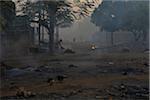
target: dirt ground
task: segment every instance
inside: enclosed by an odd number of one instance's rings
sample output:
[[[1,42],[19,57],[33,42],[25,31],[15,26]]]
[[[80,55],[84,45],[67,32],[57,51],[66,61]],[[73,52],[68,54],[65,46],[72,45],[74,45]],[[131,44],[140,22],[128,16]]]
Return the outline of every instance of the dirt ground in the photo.
[[[11,57],[5,60],[5,62],[9,68],[2,68],[5,66],[1,66],[1,80],[0,95],[1,99],[29,99],[38,100],[36,99],[44,100],[42,99],[51,100],[148,100],[149,96],[149,60],[148,53],[135,53],[131,52],[119,53],[105,53],[98,50],[92,50],[86,45],[77,45],[80,47],[70,47],[76,52],[73,54],[63,54],[65,53],[51,55],[47,54],[33,54],[25,56]],[[22,95],[17,95],[17,92],[21,92],[25,93]]]

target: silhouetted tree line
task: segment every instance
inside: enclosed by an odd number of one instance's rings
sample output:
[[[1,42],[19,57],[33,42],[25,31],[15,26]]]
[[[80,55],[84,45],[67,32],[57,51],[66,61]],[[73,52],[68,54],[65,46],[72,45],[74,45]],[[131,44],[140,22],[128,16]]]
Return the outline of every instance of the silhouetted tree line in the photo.
[[[135,41],[139,41],[141,38],[143,41],[147,41],[147,39],[149,32],[149,1],[136,1],[132,0],[126,1],[104,0],[100,6],[96,9],[92,15],[91,21],[97,26],[101,27],[101,29],[106,31],[111,32],[112,44],[113,44],[113,32],[120,30],[124,30],[132,32],[134,36]]]

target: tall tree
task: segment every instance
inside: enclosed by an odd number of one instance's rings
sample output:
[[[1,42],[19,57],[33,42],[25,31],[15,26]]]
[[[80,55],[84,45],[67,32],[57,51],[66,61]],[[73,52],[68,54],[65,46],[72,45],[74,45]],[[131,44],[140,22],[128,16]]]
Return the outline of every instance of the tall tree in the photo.
[[[16,15],[15,10],[15,4],[10,0],[4,1],[6,0],[1,0],[0,3],[0,31],[8,31],[11,27],[10,26],[13,22],[14,17],[15,19],[15,13]]]
[[[90,15],[90,13],[93,11],[90,9],[94,9],[95,4],[97,4],[99,0],[92,0],[92,2],[91,2],[87,0],[83,0],[82,4],[80,1],[73,2],[75,1],[73,0],[70,3],[70,0],[48,0],[46,1],[42,0],[44,1],[31,2],[33,3],[29,2],[28,3],[24,10],[25,13],[30,16],[32,22],[36,22],[40,24],[38,25],[42,25],[48,30],[49,38],[49,51],[52,52],[54,51],[54,35],[55,27],[58,26],[64,27],[65,26],[70,26],[74,20],[77,20],[82,18],[83,17]],[[45,14],[45,15],[44,19],[41,19],[41,10],[43,10]],[[38,9],[38,10],[36,9],[37,7]]]
[[[144,41],[146,41],[146,37],[148,37],[149,31],[149,1],[130,1],[126,3],[126,8],[127,8],[125,12],[125,16],[123,18],[124,20],[123,27],[127,30],[132,32],[135,38],[135,41],[137,41],[141,39]]]
[[[112,33],[118,30],[126,30],[130,31],[134,34],[135,40],[136,41],[143,36],[143,37],[146,37],[148,33],[149,26],[148,21],[149,23],[149,2],[147,1],[118,1],[113,0],[109,1],[103,1],[101,5],[96,9],[92,15],[92,19],[91,21],[95,24],[103,29]],[[111,33],[111,39],[113,45],[113,36]],[[142,39],[145,40],[144,38]]]

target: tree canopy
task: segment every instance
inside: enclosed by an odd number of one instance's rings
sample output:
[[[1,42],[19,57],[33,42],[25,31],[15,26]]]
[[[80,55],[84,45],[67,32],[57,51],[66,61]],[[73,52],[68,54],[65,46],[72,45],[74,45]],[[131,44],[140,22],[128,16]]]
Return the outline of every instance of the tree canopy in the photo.
[[[127,30],[133,32],[136,38],[138,39],[139,35],[139,34],[144,35],[146,35],[148,33],[149,25],[149,1],[118,1],[113,0],[109,1],[103,1],[101,5],[93,12],[91,20],[94,24],[98,26],[107,31],[112,32],[119,30]]]
[[[97,2],[102,0],[90,0],[92,1],[84,0],[80,1],[68,0],[51,0],[32,2],[28,0],[26,0],[28,1],[19,6],[23,7],[22,8],[20,11],[24,14],[28,16],[30,18],[31,22],[34,22],[39,24],[39,28],[41,24],[43,26],[48,30],[49,38],[49,50],[52,52],[54,41],[54,30],[56,26],[66,27],[70,26],[73,22],[73,21],[81,19],[82,17],[89,16],[91,13],[93,9],[95,9],[96,6],[94,6],[100,4]],[[40,36],[39,39],[40,41]],[[43,16],[45,17],[42,17]],[[40,30],[39,31],[40,33]]]
[[[8,29],[10,24],[12,24],[12,22],[15,17],[15,5],[11,0],[5,1],[6,0],[1,0],[0,3],[0,31],[6,31],[6,27],[8,31]]]

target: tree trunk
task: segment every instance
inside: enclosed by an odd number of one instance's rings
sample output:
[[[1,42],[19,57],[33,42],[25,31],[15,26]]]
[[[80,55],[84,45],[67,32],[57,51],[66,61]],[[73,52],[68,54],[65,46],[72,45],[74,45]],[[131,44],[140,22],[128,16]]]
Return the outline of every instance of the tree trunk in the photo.
[[[52,16],[50,18],[50,25],[49,38],[49,52],[52,53],[54,52],[54,36],[55,22],[55,18],[56,17]]]
[[[135,42],[139,41],[141,36],[141,32],[135,31],[132,32],[134,36],[134,40]]]
[[[41,29],[42,27],[41,31],[42,29],[42,40],[44,43],[44,27],[42,25]],[[42,10],[42,19],[44,19],[45,15],[44,14],[44,10]]]
[[[55,40],[56,44],[56,48],[58,51],[59,46],[58,48],[59,35],[59,26],[57,26],[56,29],[56,42]]]
[[[112,32],[111,31],[110,40],[112,47],[114,44],[114,35],[113,37],[114,33]]]
[[[40,43],[41,39],[40,41],[41,37],[41,26],[39,22],[38,33],[38,39],[39,45],[40,47]]]
[[[41,28],[42,34],[41,40],[43,43],[44,39],[44,27],[43,26],[41,27],[42,29]]]
[[[39,17],[38,15],[39,20],[38,31],[38,38],[39,46],[40,48],[40,43],[41,39],[40,41],[41,37],[41,22],[40,24],[41,20],[41,5],[39,3],[38,13],[39,11]]]
[[[149,31],[143,31],[142,35],[143,33],[143,42],[148,42],[149,36]]]

